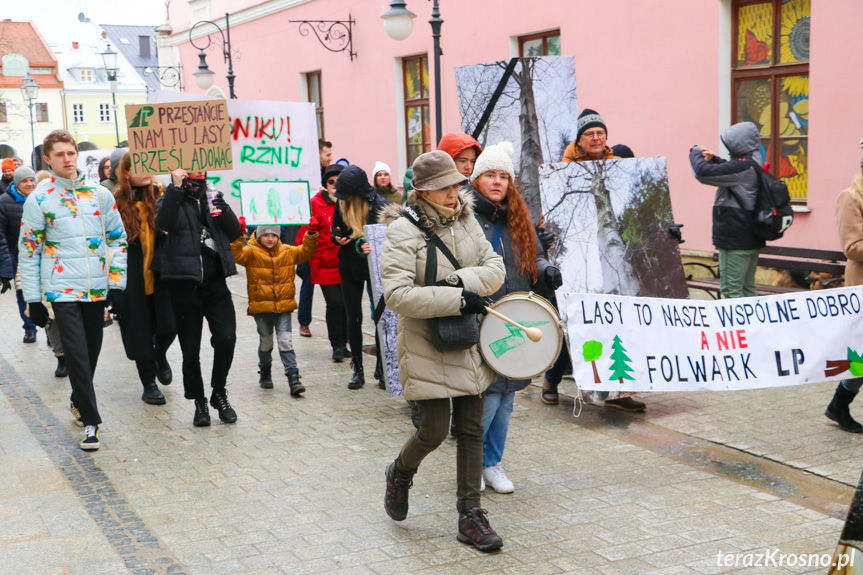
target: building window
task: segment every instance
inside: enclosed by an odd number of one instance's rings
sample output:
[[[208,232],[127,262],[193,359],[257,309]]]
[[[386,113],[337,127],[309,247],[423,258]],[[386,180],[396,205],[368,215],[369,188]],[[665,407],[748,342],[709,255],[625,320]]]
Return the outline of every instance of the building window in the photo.
[[[402,62],[403,68],[406,134],[407,144],[407,161],[410,166],[416,158],[423,153],[431,151],[431,133],[429,99],[428,55],[422,55],[417,57],[403,58]]]
[[[72,104],[73,123],[85,123],[84,104],[80,103]]]
[[[48,109],[47,103],[33,103],[33,122],[49,122]]]
[[[8,122],[7,109],[7,102],[3,101],[0,101],[0,123],[3,123]]]
[[[80,82],[93,82],[94,80],[93,71],[89,69],[81,69],[80,72]]]
[[[99,121],[103,123],[111,122],[110,104],[105,103],[101,103],[98,105],[99,109]]]
[[[315,107],[318,138],[325,139],[324,124],[324,111],[322,97],[322,75],[320,70],[315,72],[310,72],[306,74],[307,86],[307,101],[314,103]]]
[[[808,170],[808,144],[810,0],[788,0],[750,1],[739,0],[734,3],[733,14],[732,98],[732,122],[752,121],[758,126],[761,136],[761,152],[773,175],[784,180],[788,186],[793,202],[805,202],[807,198]]]
[[[555,30],[542,33],[523,36],[518,38],[519,42],[519,57],[557,56],[561,55],[560,34],[560,30]]]

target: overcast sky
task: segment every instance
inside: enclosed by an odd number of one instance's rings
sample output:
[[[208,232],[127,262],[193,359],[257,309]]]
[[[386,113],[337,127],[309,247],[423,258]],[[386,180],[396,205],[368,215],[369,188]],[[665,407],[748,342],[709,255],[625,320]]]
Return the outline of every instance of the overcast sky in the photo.
[[[165,22],[165,0],[37,0],[21,1],[3,0],[2,17],[18,21],[33,20],[50,44],[50,33],[65,22],[76,21],[79,13],[83,13],[93,21],[99,24],[151,25],[155,27]]]

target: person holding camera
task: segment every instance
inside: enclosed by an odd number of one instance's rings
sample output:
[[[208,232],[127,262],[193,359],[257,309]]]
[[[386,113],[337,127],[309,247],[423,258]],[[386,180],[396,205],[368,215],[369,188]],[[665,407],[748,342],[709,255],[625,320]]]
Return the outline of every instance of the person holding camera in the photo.
[[[455,425],[457,444],[457,481],[458,541],[476,546],[482,552],[501,548],[503,541],[490,526],[486,511],[480,507],[480,487],[483,463],[483,393],[497,376],[483,360],[475,342],[454,350],[431,342],[444,320],[486,314],[484,297],[494,294],[503,284],[506,273],[503,260],[494,250],[474,216],[472,195],[458,190],[467,181],[447,152],[437,150],[419,156],[413,164],[413,189],[402,212],[395,206],[386,209],[383,217],[388,227],[381,257],[383,294],[388,307],[399,315],[397,346],[400,378],[406,400],[417,402],[420,426],[386,469],[385,511],[395,521],[405,520],[408,513],[408,493],[420,463],[447,438],[451,415]],[[427,259],[436,258],[436,265],[427,267]]]
[[[242,235],[242,229],[237,217],[219,192],[209,188],[205,172],[187,172],[180,168],[171,173],[172,182],[156,203],[155,219],[156,233],[156,250],[150,268],[170,294],[178,336],[183,356],[182,371],[185,397],[195,402],[194,426],[202,427],[211,424],[200,364],[200,349],[204,319],[206,318],[211,334],[210,342],[214,350],[210,405],[217,410],[222,423],[235,423],[238,417],[227,399],[226,382],[233,359],[236,337],[236,317],[231,294],[225,278],[238,273],[230,244]]]

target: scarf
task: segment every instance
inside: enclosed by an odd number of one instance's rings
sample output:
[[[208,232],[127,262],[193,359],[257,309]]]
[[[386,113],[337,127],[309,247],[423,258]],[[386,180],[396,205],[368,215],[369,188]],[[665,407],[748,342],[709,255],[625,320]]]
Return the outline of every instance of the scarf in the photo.
[[[422,199],[431,206],[437,213],[440,223],[445,226],[450,226],[454,221],[458,219],[462,209],[462,205],[457,197],[456,208],[450,208],[431,202],[427,197]]]

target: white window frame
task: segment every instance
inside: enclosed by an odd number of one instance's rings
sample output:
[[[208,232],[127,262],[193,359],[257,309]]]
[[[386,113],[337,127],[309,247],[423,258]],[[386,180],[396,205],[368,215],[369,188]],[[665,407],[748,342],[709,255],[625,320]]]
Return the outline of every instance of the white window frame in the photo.
[[[99,123],[106,124],[104,123],[109,123],[112,121],[111,114],[111,103],[99,103],[98,106],[99,119]],[[107,119],[104,119],[103,114],[103,105],[107,111]]]
[[[73,124],[77,124],[86,123],[86,116],[85,107],[83,103],[72,103],[72,114]],[[78,117],[80,111],[80,120]]]

